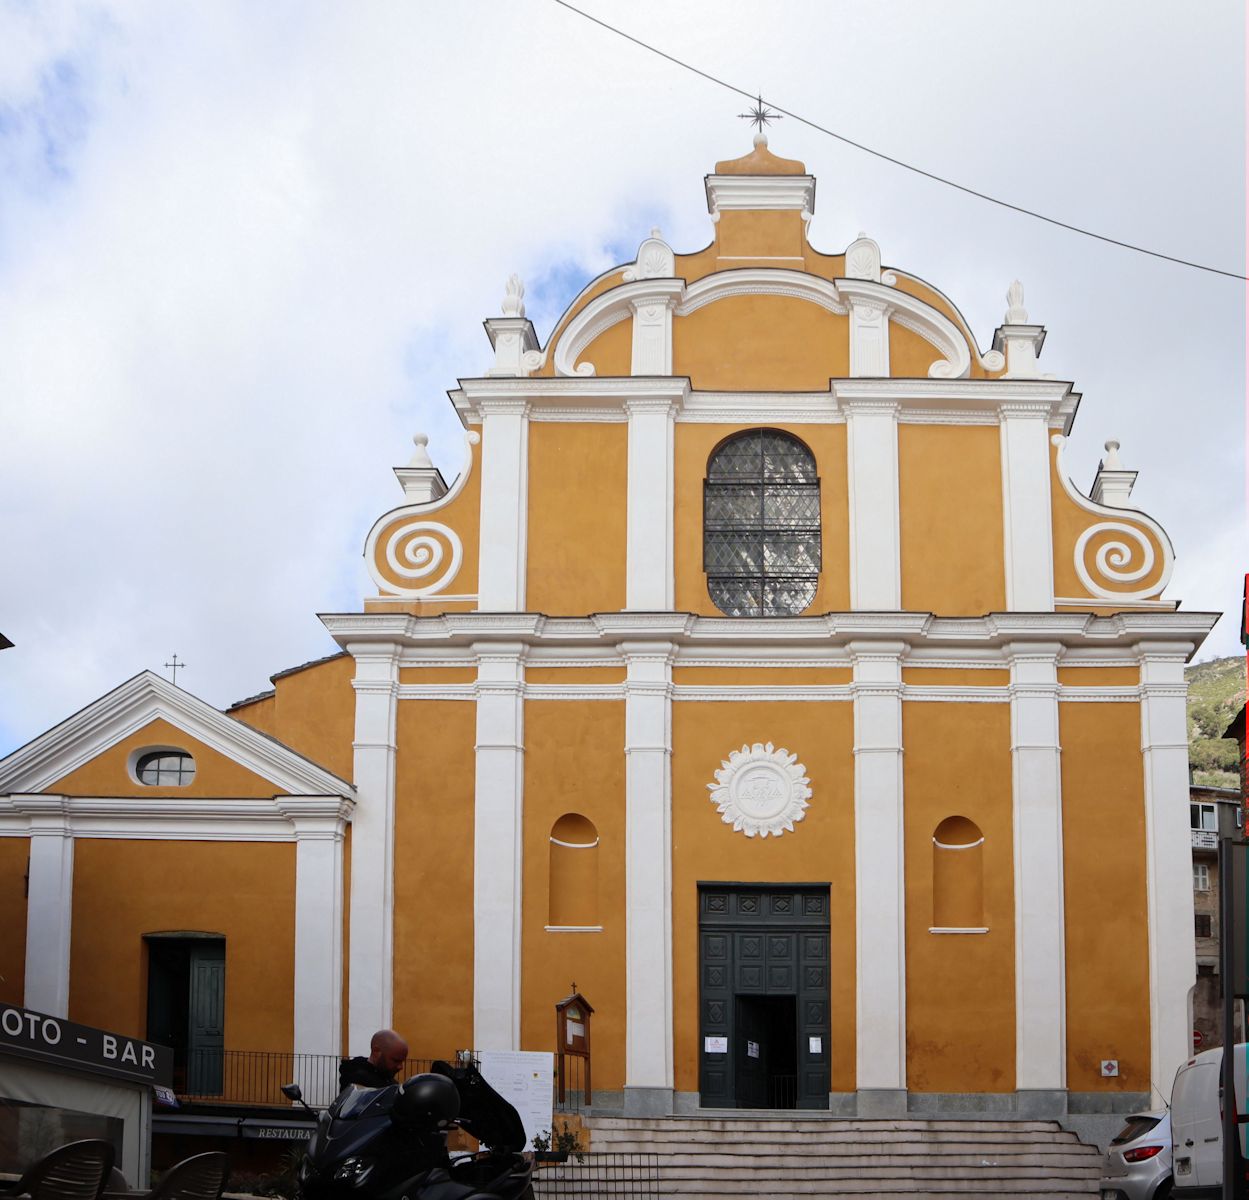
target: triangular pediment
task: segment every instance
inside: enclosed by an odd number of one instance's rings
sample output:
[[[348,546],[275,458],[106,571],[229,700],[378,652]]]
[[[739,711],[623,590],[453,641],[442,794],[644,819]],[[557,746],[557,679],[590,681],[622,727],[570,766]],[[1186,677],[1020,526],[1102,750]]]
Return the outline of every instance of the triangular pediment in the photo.
[[[152,794],[205,794],[205,788],[217,795],[306,795],[354,797],[354,787],[273,738],[227,716],[204,701],[147,670],[119,686],[0,761],[0,793],[33,793],[65,789],[77,794],[115,795],[138,790],[139,784],[129,782],[133,755],[150,744],[152,749],[184,749],[197,758],[197,773],[202,773],[201,785],[190,789],[151,788]]]

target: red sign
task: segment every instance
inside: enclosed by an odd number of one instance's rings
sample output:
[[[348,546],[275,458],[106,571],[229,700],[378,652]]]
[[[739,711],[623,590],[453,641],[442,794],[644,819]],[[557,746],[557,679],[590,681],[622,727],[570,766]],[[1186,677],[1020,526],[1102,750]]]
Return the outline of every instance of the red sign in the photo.
[[[1204,1040],[1202,1033],[1198,1030],[1194,1030],[1192,1035],[1194,1051],[1199,1050]]]

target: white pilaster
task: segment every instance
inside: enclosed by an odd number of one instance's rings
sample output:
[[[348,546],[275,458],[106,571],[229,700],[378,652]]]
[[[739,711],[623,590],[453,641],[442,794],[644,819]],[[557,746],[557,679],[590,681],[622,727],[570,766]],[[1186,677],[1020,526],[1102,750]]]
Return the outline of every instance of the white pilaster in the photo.
[[[625,399],[628,416],[627,546],[626,607],[631,610],[671,611],[674,603],[673,530],[674,494],[674,422],[676,406],[670,399]]]
[[[341,1055],[341,1010],[343,954],[343,849],[345,825],[351,814],[351,802],[339,796],[277,797],[275,803],[295,829],[296,849],[293,1050],[296,1055]],[[322,1081],[319,1072],[311,1072],[299,1080],[306,1100],[312,1104],[328,1104],[335,1092],[332,1081]],[[331,1088],[328,1094],[318,1092],[318,1085]]]
[[[520,1006],[524,747],[523,730],[524,646],[518,643],[484,643],[473,646],[478,657],[474,841],[474,1048],[482,1050],[512,1050],[520,1048]]]
[[[670,290],[663,294],[637,297],[629,302],[633,313],[631,372],[634,376],[645,375],[668,376],[672,375],[672,321],[677,292]]]
[[[1011,727],[1015,909],[1016,1088],[1020,1090],[1061,1090],[1066,1084],[1064,891],[1057,665],[1061,645],[1017,643],[1007,647],[1011,668]]]
[[[901,607],[897,416],[897,402],[852,399],[842,402],[847,416],[847,434],[849,489],[851,609],[857,610],[890,611]]]
[[[902,746],[901,657],[905,643],[850,643],[854,686],[854,780],[856,888],[856,1087],[861,1091],[897,1091],[906,1089],[906,1028],[904,816]]]
[[[354,781],[358,798],[352,821],[349,974],[348,1053],[363,1053],[374,1031],[391,1025],[393,1000],[393,881],[394,865],[395,739],[399,646],[392,644],[346,644],[356,662],[353,684],[355,695]]]
[[[499,400],[483,405],[480,545],[478,603],[480,611],[523,611],[525,606],[528,483],[528,404],[524,401]]]
[[[671,787],[671,664],[674,646],[667,642],[626,642],[620,647],[627,663],[625,737],[626,771],[626,1055],[626,1112],[670,1111],[673,1082],[672,1034]]]
[[[1190,643],[1168,646],[1155,643],[1141,649],[1142,720],[1149,954],[1152,1105],[1166,1103],[1175,1073],[1191,1052],[1187,997],[1195,982],[1191,848],[1188,815],[1188,755],[1184,663],[1192,647]]]
[[[1054,587],[1048,406],[1042,403],[1003,403],[999,408],[1003,504],[1006,607],[1011,612],[1048,612],[1054,609]]]
[[[24,1004],[27,1008],[61,1018],[68,1018],[69,1000],[74,843],[68,804],[64,795],[21,795],[19,804],[28,816],[30,834],[27,905]]]
[[[852,295],[849,299],[850,309],[850,374],[854,377],[888,377],[890,372],[889,363],[889,326],[886,305]]]

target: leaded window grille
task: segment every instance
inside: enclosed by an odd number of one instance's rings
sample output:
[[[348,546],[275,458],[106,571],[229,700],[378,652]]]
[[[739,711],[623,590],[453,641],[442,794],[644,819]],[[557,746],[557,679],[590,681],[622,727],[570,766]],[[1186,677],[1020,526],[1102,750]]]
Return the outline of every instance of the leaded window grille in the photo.
[[[704,565],[711,599],[722,612],[731,617],[757,617],[798,615],[814,601],[821,564],[820,486],[813,455],[799,439],[778,430],[756,429],[737,434],[720,445],[710,457],[704,488]]]

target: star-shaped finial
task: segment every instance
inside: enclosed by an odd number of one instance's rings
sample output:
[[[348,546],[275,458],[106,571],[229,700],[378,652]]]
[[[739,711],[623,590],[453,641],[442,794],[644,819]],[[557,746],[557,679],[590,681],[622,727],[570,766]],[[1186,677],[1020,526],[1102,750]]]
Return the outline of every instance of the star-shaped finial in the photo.
[[[739,118],[748,120],[762,132],[766,125],[775,120],[782,119],[782,114],[773,111],[766,106],[759,94],[756,104],[752,110],[746,113],[738,114]]]

